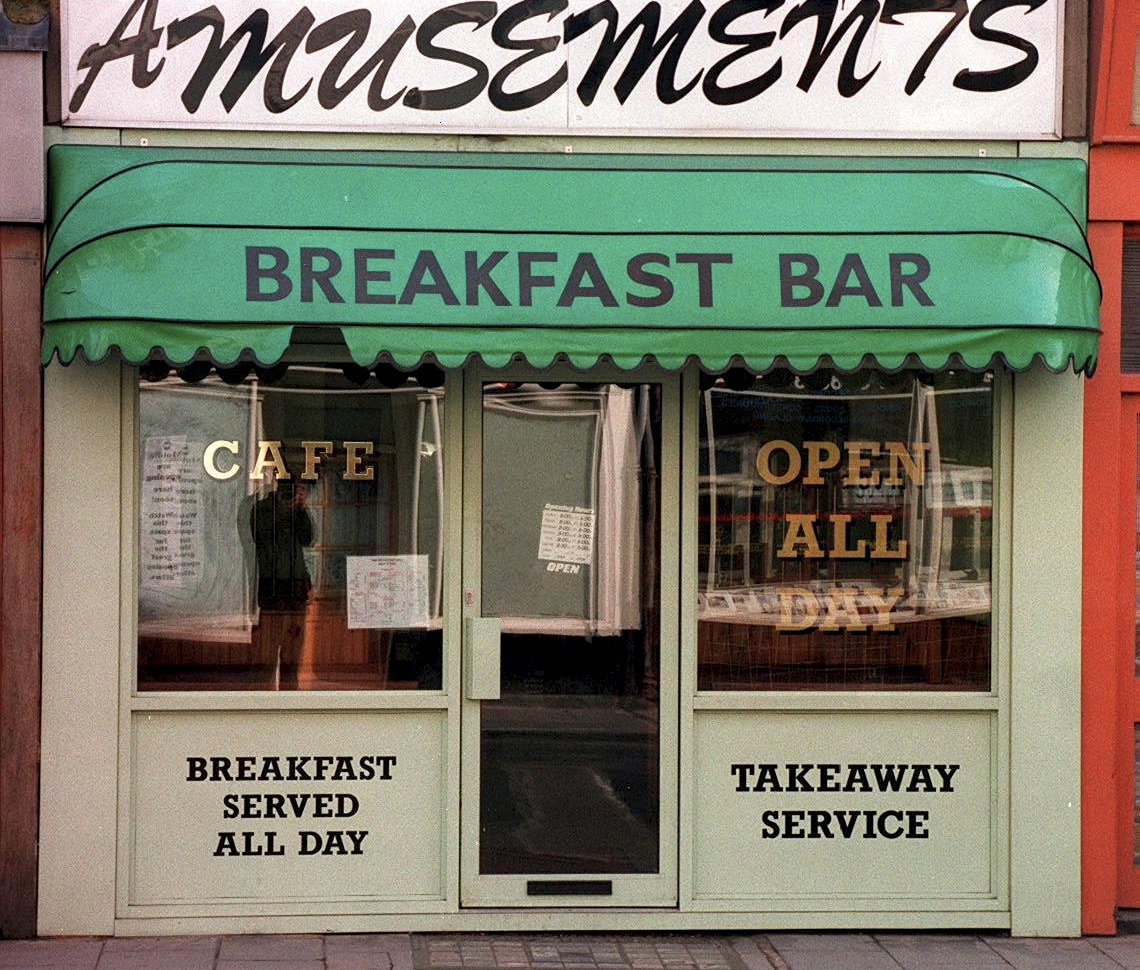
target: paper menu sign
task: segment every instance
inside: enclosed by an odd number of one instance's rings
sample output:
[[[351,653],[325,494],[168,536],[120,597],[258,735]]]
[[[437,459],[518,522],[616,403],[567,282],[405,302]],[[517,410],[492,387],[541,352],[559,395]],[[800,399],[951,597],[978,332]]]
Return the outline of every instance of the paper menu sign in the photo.
[[[429,625],[429,556],[425,555],[346,556],[347,599],[347,625],[349,629],[425,627]]]
[[[149,589],[192,589],[203,581],[204,542],[199,485],[191,473],[190,448],[187,436],[149,436],[145,442],[141,487],[142,525],[140,537],[141,585]]]

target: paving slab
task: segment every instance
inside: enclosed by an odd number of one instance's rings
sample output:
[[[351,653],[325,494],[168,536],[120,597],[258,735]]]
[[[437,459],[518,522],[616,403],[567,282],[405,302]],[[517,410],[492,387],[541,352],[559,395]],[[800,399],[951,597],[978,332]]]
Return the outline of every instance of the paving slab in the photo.
[[[1110,958],[1126,970],[1140,970],[1140,937],[1134,936],[1119,936],[1111,938],[1091,938],[1090,941],[1095,948]]]
[[[198,950],[184,949],[156,950],[125,952],[108,952],[105,948],[96,966],[96,970],[214,970],[216,955],[212,948]]]
[[[970,935],[955,935],[923,937],[908,935],[876,935],[876,940],[903,970],[991,970],[1009,970],[1009,963],[999,954],[978,937]]]
[[[390,963],[391,970],[413,970],[413,961],[410,935],[402,933],[385,933],[372,935]],[[330,962],[329,970],[338,970]],[[326,937],[326,948],[329,943]]]
[[[161,938],[131,938],[109,939],[104,944],[96,970],[214,970],[219,944],[217,937],[165,937]]]
[[[166,936],[164,937],[131,937],[111,938],[106,940],[103,949],[103,954],[114,953],[131,953],[201,951],[216,952],[220,938],[212,936]]]
[[[766,935],[775,953],[789,970],[899,970],[899,964],[868,934],[821,933],[817,934],[787,933],[773,934]]]
[[[321,936],[309,935],[260,935],[256,936],[226,936],[221,938],[218,955],[219,968],[236,961],[269,962],[273,961],[286,962],[324,962],[324,940]]]
[[[1086,939],[1078,940],[986,937],[986,942],[1016,970],[1120,970],[1120,965],[1096,947],[1093,941]]]
[[[340,954],[330,954],[326,957],[325,966],[326,970],[390,970],[391,965],[386,954],[351,953],[347,952]]]
[[[882,949],[872,935],[859,933],[836,933],[830,932],[812,933],[790,932],[774,932],[766,934],[768,941],[779,950],[787,949],[847,952],[854,950],[878,951]]]
[[[401,945],[393,938],[398,936],[406,942],[406,936],[402,934],[377,934],[375,935],[333,935],[324,937],[326,970],[395,970],[395,963],[389,950]]]
[[[94,970],[106,941],[99,939],[51,939],[47,940],[32,940],[0,941],[0,970],[35,970],[46,967],[52,970]]]
[[[884,951],[852,953],[845,954],[837,952],[809,951],[799,951],[785,952],[776,950],[787,970],[899,970],[899,964]]]

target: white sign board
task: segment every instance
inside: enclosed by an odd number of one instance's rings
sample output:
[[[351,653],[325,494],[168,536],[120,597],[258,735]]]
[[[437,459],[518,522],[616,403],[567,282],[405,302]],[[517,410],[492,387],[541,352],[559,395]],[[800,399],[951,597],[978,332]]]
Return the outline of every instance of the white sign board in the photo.
[[[598,0],[474,0],[461,4],[424,0],[366,6],[355,0],[234,0],[218,6],[199,0],[63,0],[64,118],[71,125],[570,134],[1045,138],[1058,137],[1063,0]]]

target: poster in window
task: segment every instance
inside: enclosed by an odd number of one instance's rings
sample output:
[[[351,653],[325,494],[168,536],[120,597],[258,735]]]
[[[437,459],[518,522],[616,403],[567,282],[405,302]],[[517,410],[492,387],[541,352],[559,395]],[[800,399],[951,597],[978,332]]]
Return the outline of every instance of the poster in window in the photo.
[[[351,629],[428,627],[429,623],[429,557],[425,555],[389,555],[385,556],[346,556],[347,592],[347,627]]]

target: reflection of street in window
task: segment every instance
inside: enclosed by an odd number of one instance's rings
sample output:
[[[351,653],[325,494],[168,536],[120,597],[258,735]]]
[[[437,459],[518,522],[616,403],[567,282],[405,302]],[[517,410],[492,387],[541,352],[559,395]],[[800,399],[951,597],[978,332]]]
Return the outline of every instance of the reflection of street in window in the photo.
[[[951,689],[984,689],[989,683],[991,646],[990,585],[993,454],[993,383],[990,375],[909,375],[887,388],[859,376],[801,385],[762,376],[743,388],[718,383],[704,393],[699,514],[699,678],[701,689],[727,689],[903,687],[924,683]]]
[[[190,385],[176,376],[140,381],[140,418],[138,680],[140,690],[183,688],[235,690],[310,689],[425,689],[439,686],[442,646],[440,618],[443,485],[441,405],[444,393],[412,384],[393,389],[370,379],[363,384],[348,380],[339,365],[293,365],[271,384],[251,377],[236,385],[211,376]],[[421,604],[415,624],[372,622],[355,629],[348,622],[346,559],[376,557],[424,557],[427,617]],[[422,446],[427,438],[436,445],[425,458]]]

